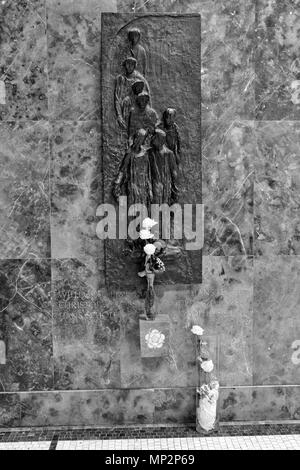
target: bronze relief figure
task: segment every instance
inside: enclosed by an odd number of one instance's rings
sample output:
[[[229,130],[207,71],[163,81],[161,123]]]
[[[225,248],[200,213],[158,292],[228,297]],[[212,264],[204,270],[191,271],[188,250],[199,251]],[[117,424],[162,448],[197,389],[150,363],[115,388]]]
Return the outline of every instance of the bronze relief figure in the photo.
[[[130,55],[136,59],[137,61],[137,70],[143,74],[144,76],[146,75],[147,63],[147,59],[146,52],[144,48],[140,43],[141,35],[141,31],[137,28],[133,28],[128,31],[128,38],[129,48],[128,55]]]
[[[179,131],[179,127],[175,121],[176,117],[176,110],[173,108],[167,108],[163,113],[162,120],[158,127],[165,131],[166,135],[166,144],[169,149],[174,153],[177,164],[179,168],[181,164],[181,141]]]
[[[129,142],[138,129],[142,128],[146,130],[149,138],[152,135],[155,129],[158,122],[158,116],[156,112],[150,105],[150,97],[148,92],[144,91],[136,97],[134,108],[132,107],[129,115],[128,128]]]
[[[152,180],[153,194],[153,204],[161,204],[166,203],[170,205],[178,201],[179,192],[178,185],[178,170],[175,155],[166,145],[166,133],[160,129],[156,129],[151,140],[151,147],[149,151],[149,156]]]
[[[123,73],[118,75],[116,79],[115,85],[114,100],[116,115],[119,126],[124,129],[128,129],[127,128],[123,113],[124,107],[124,102],[128,96],[130,96],[132,92],[132,85],[137,81],[144,81],[144,88],[145,92],[149,94],[149,102],[150,100],[150,88],[148,83],[141,73],[136,70],[137,60],[133,57],[127,57],[123,62]]]
[[[120,167],[119,172],[114,184],[113,193],[117,201],[123,191],[128,198],[128,205],[137,204],[143,204],[148,208],[153,198],[149,158],[147,150],[144,145],[147,133],[144,129],[139,129],[134,135],[132,144],[126,153]]]
[[[101,48],[102,52],[101,71],[101,116],[102,124],[101,169],[103,176],[103,192],[100,196],[104,202],[110,204],[114,201],[117,224],[116,229],[116,238],[109,237],[105,242],[105,273],[107,285],[122,289],[135,290],[144,289],[146,283],[136,277],[138,270],[145,271],[145,281],[151,279],[151,265],[144,265],[143,246],[137,242],[143,236],[139,231],[139,225],[144,217],[150,217],[158,223],[149,245],[163,239],[165,244],[163,253],[159,254],[166,267],[165,272],[155,278],[155,284],[164,285],[201,282],[201,258],[185,248],[189,242],[185,237],[185,225],[179,226],[179,212],[184,210],[184,203],[201,201],[201,182],[198,176],[201,171],[200,133],[201,110],[201,98],[198,93],[201,75],[200,52],[200,15],[151,15],[139,13],[102,14]],[[149,306],[152,302],[151,295],[153,284],[149,283]],[[176,202],[175,208],[157,207],[163,204],[172,206]],[[159,302],[155,302],[155,309],[159,309]],[[170,216],[163,211],[170,209]],[[138,211],[137,203],[143,212]],[[119,275],[115,274],[119,266]]]

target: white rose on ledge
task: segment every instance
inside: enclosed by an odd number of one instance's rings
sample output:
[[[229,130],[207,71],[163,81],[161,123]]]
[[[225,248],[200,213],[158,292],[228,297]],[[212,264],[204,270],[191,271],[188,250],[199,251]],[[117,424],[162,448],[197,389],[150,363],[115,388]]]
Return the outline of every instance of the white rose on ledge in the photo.
[[[214,370],[214,365],[212,360],[206,360],[201,363],[201,368],[202,368],[204,372],[208,373],[212,372],[213,368]]]
[[[143,228],[148,230],[152,228],[153,227],[159,223],[157,222],[153,219],[147,217],[143,220],[142,225]]]
[[[192,333],[196,335],[201,336],[203,335],[204,331],[200,326],[196,325],[194,325],[191,330]]]

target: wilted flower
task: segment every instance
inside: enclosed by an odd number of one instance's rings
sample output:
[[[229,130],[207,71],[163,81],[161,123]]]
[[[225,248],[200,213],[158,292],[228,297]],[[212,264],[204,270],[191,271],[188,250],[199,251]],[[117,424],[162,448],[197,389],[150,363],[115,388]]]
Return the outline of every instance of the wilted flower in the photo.
[[[203,335],[204,331],[199,325],[194,325],[191,330],[192,333],[196,335],[201,336]]]
[[[151,239],[154,237],[154,233],[153,235],[148,229],[142,229],[140,232],[140,237],[142,240],[146,240]]]
[[[144,219],[142,223],[142,227],[149,230],[150,229],[156,225],[157,225],[157,222],[153,219],[147,217],[147,218]]]
[[[206,360],[201,363],[201,368],[202,368],[204,372],[208,373],[212,372],[213,368],[214,370],[214,365],[212,360]]]
[[[156,248],[153,244],[149,243],[148,242],[144,248],[144,252],[148,255],[150,256],[154,254],[156,250]]]

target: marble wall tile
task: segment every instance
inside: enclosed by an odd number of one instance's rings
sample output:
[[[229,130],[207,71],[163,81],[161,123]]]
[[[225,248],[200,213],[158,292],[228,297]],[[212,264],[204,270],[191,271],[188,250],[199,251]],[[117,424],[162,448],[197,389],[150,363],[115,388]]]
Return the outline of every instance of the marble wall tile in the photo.
[[[92,391],[77,392],[56,392],[45,394],[41,393],[37,394],[21,394],[21,426],[81,426],[85,425],[89,426],[104,425],[121,425],[124,421],[124,414],[126,410],[124,406],[124,401],[122,391]],[[138,405],[138,413],[141,411]],[[147,401],[150,399],[147,394]]]
[[[203,196],[202,198],[205,210],[205,233],[204,254],[232,256],[239,255],[251,255],[253,248],[253,193],[254,173],[253,156],[256,150],[254,122],[250,121],[238,122],[222,121],[203,121],[202,126]]]
[[[195,423],[196,417],[196,393],[195,388],[175,388],[169,389],[155,390],[153,404],[154,402],[154,424],[172,424]]]
[[[8,405],[15,404],[15,422],[23,426],[105,426],[131,424],[178,424],[195,422],[195,391],[192,387],[187,389],[117,390],[104,390],[77,392],[25,393],[8,400],[7,395],[0,399],[7,414],[4,424],[9,423],[14,408],[7,409]],[[221,422],[239,421],[286,420],[299,420],[299,399],[300,387],[254,387],[220,388],[219,417]],[[21,414],[21,420],[17,417]]]
[[[50,212],[49,189],[49,162],[48,139],[48,123],[38,123],[31,121],[24,123],[12,122],[8,123],[0,123],[0,140],[1,144],[0,157],[0,258],[50,257]]]
[[[168,390],[164,389],[133,390],[101,390],[93,391],[37,393],[33,394],[25,393],[20,394],[21,408],[21,426],[106,426],[130,424],[170,424],[191,423],[195,421],[195,389]]]
[[[253,366],[252,362],[253,306],[253,258],[239,257],[223,257],[203,256],[203,281],[198,294],[190,303],[188,310],[188,319],[190,323],[200,325],[205,331],[203,336],[219,336],[219,361],[216,365],[221,385],[225,386],[238,385],[252,385]]]
[[[286,27],[294,25],[295,29],[300,19],[299,6],[297,0],[256,0],[256,10],[257,20],[258,26],[266,28],[269,27]]]
[[[296,121],[266,121],[256,124],[257,142],[257,151],[255,155],[255,251],[256,256],[265,255],[300,255],[300,249],[300,129],[300,123]]]
[[[100,134],[100,125],[96,121],[76,122],[58,121],[51,126],[51,155],[52,159],[51,182],[52,189],[51,194],[51,209],[52,255],[53,259],[68,258],[76,258],[82,261],[92,269],[95,269],[97,260],[104,256],[104,248],[103,244],[96,235],[96,210],[101,201],[102,195],[102,174],[100,154],[101,141]]]
[[[125,292],[111,293],[101,285],[101,272],[93,271],[79,260],[66,260],[53,261],[53,289],[55,293],[54,320],[55,388],[60,390],[67,389],[124,388],[183,387],[197,385],[195,342],[186,322],[186,298],[192,294],[185,288],[175,290],[156,286],[158,313],[168,314],[170,319],[170,347],[167,357],[141,358],[139,324],[139,316],[144,313],[144,298],[142,292]]]
[[[120,307],[118,303],[108,297],[106,291],[101,284],[101,271],[94,270],[87,264],[75,259],[66,260],[53,260],[52,268],[54,303],[54,316],[53,333],[55,368],[55,388],[59,390],[81,389],[86,390],[98,388],[120,388]]]
[[[140,13],[163,12],[186,13],[200,13],[202,17],[202,84],[203,118],[213,120],[219,119],[230,122],[236,119],[252,119],[254,115],[254,82],[255,78],[254,65],[254,39],[255,14],[254,1],[230,0],[221,1],[209,0],[205,2],[198,0],[186,0],[182,1],[176,0],[160,1],[152,0],[148,1],[140,0],[134,2],[130,0],[118,0],[118,12],[135,12]]]
[[[49,111],[50,119],[83,120],[100,119],[100,78],[101,36],[100,32],[101,24],[101,11],[116,11],[115,1],[107,0],[47,0],[47,7],[48,66],[49,72]]]
[[[0,81],[4,81],[5,85],[6,97],[0,105],[0,120],[8,121],[13,120],[37,120],[46,119],[48,110],[47,89],[47,60],[46,37],[46,18],[44,0],[17,1],[13,0],[5,0],[0,3],[0,21]]]
[[[6,345],[7,364],[1,367],[0,381],[3,392],[14,391],[23,391],[46,390],[53,389],[52,344],[52,318],[51,295],[51,280],[50,261],[46,260],[0,260],[0,292],[1,328]]]
[[[20,398],[18,394],[9,394],[0,392],[0,428],[11,428],[20,426],[21,407],[20,406]],[[0,369],[1,370],[2,365]]]
[[[255,93],[256,115],[256,119],[261,120],[300,120],[300,62],[299,55],[300,51],[299,38],[299,33],[300,23],[299,16],[295,23],[290,24],[291,15],[286,21],[279,22],[275,27],[260,27],[257,32],[257,45],[255,61],[256,75]]]
[[[230,388],[220,389],[220,392],[218,406],[218,416],[220,421],[228,422],[231,421],[245,421],[250,420],[252,405],[252,388],[244,387],[240,388],[238,387],[236,388]]]
[[[187,298],[193,295],[190,289],[178,285],[176,289],[172,288],[167,289],[162,286],[155,286],[158,314],[168,315],[170,320],[170,339],[168,355],[163,357],[141,358],[140,345],[139,316],[144,314],[144,298],[137,299],[135,294],[119,294],[117,303],[121,306],[122,326],[121,363],[121,384],[123,388],[142,387],[184,387],[197,385],[196,348],[194,335],[189,330],[186,317],[187,309]]]
[[[219,410],[219,419],[224,422],[235,421],[261,421],[268,420],[272,421],[279,420],[288,420],[299,419],[299,393],[300,387],[253,387],[221,389],[220,393]]]
[[[299,314],[300,296],[300,256],[265,256],[254,260],[254,325],[253,330],[254,372],[253,379],[255,385],[272,384],[299,384],[299,365],[294,364],[292,360],[293,351],[292,345],[295,340],[300,340],[300,318]]]
[[[291,419],[298,420],[300,419],[300,386],[296,387],[288,387],[285,389],[286,397],[286,406],[289,411]]]

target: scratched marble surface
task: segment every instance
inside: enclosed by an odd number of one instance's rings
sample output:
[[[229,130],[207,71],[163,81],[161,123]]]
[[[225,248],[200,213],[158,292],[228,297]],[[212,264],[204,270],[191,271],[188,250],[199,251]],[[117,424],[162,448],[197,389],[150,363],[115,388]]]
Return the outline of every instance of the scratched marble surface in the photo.
[[[255,62],[256,70],[255,96],[256,112],[256,119],[261,120],[300,120],[300,63],[299,54],[300,50],[299,39],[300,16],[288,15],[281,18],[274,27],[265,27],[259,26],[257,34],[257,46]],[[267,25],[274,20],[266,19]]]
[[[100,124],[96,121],[74,122],[58,121],[51,126],[51,238],[52,250],[51,255],[54,259],[69,258],[76,258],[89,265],[91,269],[96,268],[101,258],[103,264],[103,244],[96,235],[96,212],[102,193],[102,183],[101,160],[99,156],[101,146],[100,131]]]
[[[19,422],[21,426],[58,426],[62,425],[77,426],[87,423],[91,426],[103,426],[131,424],[150,424],[165,423],[170,424],[188,422],[194,422],[195,396],[195,389],[168,390],[162,389],[133,390],[104,390],[77,392],[63,392],[28,394],[22,394],[20,398],[21,409]]]
[[[201,325],[205,331],[205,335],[218,337],[219,351],[216,363],[221,386],[242,385],[252,385],[253,375],[253,352],[252,347],[253,337],[253,257],[233,256],[228,257],[220,256],[203,256],[203,281],[198,293],[190,302],[187,308],[187,319],[190,324]]]
[[[254,362],[254,385],[276,384],[280,385],[299,384],[299,366],[292,361],[293,350],[292,346],[295,340],[299,340],[300,326],[299,306],[300,302],[300,256],[274,256],[261,257],[254,261],[254,319],[253,340]]]
[[[48,49],[49,97],[49,109],[50,119],[89,120],[100,120],[100,52],[101,30],[101,11],[115,11],[115,1],[107,0],[85,0],[81,1],[65,0],[47,0],[47,13],[48,17],[47,24]]]
[[[300,255],[300,249],[300,123],[296,121],[264,121],[256,124],[256,137],[257,145],[255,155],[255,252],[256,256],[267,255]]]
[[[255,421],[270,420],[270,416],[273,421],[295,420],[299,420],[300,414],[300,387],[282,387],[279,386],[267,388],[253,387],[221,389],[220,393],[219,408],[219,416],[221,420],[226,422],[233,421],[246,421],[250,420]]]
[[[0,366],[0,391],[5,392],[48,390],[53,388],[52,343],[52,318],[51,295],[51,272],[49,260],[34,260],[0,260],[0,295],[1,329],[6,343],[7,357],[7,364]]]
[[[30,0],[26,1],[4,0],[0,2],[0,80],[5,82],[5,99],[0,101],[0,120],[7,121],[17,119],[25,120],[29,119],[36,120],[47,119],[48,108],[47,85],[47,59],[46,36],[46,13],[44,0]]]
[[[0,393],[0,426],[3,428],[11,428],[19,426],[20,424],[21,409],[20,404],[20,398],[18,394],[10,394]]]
[[[0,242],[0,258],[23,258],[36,257],[45,258],[50,257],[50,219],[49,176],[48,123],[42,122],[26,121],[28,122],[18,122],[0,123]]]
[[[265,27],[273,27],[287,23],[286,26],[291,25],[295,25],[296,27],[297,22],[300,18],[299,7],[299,0],[256,0],[256,8],[257,20],[259,25]]]
[[[170,319],[170,336],[167,356],[162,357],[142,358],[140,347],[139,316],[143,315],[144,303],[142,297],[136,301],[128,296],[117,296],[117,301],[121,308],[122,330],[121,353],[121,385],[125,388],[178,387],[197,386],[195,339],[189,330],[186,311],[187,307],[187,298],[193,298],[195,294],[193,288],[178,285],[176,290],[172,288],[168,289],[162,286],[157,286],[156,290],[158,314],[168,315]]]
[[[139,325],[139,318],[144,312],[143,292],[108,292],[103,283],[104,278],[100,270],[93,271],[88,265],[78,260],[53,260],[52,268],[54,319],[53,335],[55,374],[55,388],[61,390],[108,388],[121,388],[184,387],[197,385],[195,351],[195,342],[186,322],[186,297],[194,294],[185,287],[176,290],[160,288],[156,288],[158,313],[168,313],[171,319],[171,325],[169,351],[166,357],[149,358],[141,359]]]
[[[232,122],[222,121],[202,121],[202,133],[203,203],[205,207],[205,235],[204,254],[232,256],[239,255],[251,255],[253,251],[253,201],[254,167],[253,156],[256,151],[256,145],[255,124],[251,121]]]
[[[120,316],[121,306],[108,298],[101,284],[101,273],[78,260],[66,259],[53,261],[52,268],[53,308],[53,335],[55,370],[55,388],[59,390],[67,389],[80,389],[85,390],[99,388],[120,388],[120,331],[121,327]]]

